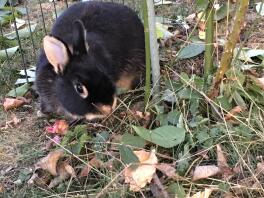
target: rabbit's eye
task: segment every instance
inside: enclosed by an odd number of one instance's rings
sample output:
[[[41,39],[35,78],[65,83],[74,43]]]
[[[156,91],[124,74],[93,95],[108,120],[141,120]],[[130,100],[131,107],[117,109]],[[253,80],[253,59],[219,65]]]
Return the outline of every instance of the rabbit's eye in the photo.
[[[85,86],[80,83],[76,83],[74,86],[76,91],[82,98],[86,98],[88,95],[88,91]]]

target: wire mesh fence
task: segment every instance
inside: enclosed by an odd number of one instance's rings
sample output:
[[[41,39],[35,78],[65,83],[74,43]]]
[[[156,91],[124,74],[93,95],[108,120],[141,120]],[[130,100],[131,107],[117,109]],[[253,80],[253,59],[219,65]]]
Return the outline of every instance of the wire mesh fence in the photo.
[[[0,5],[0,88],[1,86],[0,94],[4,94],[8,92],[8,90],[14,89],[14,93],[10,95],[16,96],[19,95],[16,88],[26,83],[33,83],[35,79],[34,73],[39,51],[41,47],[42,39],[45,35],[49,34],[52,25],[62,12],[74,3],[78,3],[78,1],[64,0],[59,1],[55,0],[1,0]],[[141,0],[98,0],[96,1],[112,2],[124,4],[130,7],[140,15]],[[165,0],[154,0],[154,4],[163,4]]]

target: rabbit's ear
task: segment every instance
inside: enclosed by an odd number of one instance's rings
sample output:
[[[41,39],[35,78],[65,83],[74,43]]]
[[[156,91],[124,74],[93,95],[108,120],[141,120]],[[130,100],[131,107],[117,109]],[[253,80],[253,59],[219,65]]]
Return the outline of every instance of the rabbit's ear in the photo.
[[[64,43],[54,37],[50,36],[45,36],[43,40],[43,44],[45,53],[47,58],[49,62],[54,68],[54,70],[57,74],[62,73],[66,65],[69,61],[69,56],[67,50],[67,48]]]
[[[73,55],[84,54],[88,53],[89,47],[86,37],[87,33],[83,23],[81,20],[76,20],[73,25]]]

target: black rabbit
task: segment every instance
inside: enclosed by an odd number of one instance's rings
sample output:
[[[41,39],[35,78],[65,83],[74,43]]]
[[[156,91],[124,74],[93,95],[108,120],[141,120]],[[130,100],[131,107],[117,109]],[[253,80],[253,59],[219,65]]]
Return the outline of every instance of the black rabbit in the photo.
[[[117,87],[128,89],[133,89],[140,83],[144,75],[145,65],[144,29],[142,24],[136,13],[129,8],[121,4],[90,1],[86,2],[77,3],[68,8],[56,21],[49,36],[45,36],[43,40],[43,48],[38,61],[36,73],[36,87],[40,97],[41,109],[42,113],[50,113],[54,112],[69,115],[74,118],[85,118],[89,120],[102,117],[109,114],[115,107],[116,102],[115,93]]]

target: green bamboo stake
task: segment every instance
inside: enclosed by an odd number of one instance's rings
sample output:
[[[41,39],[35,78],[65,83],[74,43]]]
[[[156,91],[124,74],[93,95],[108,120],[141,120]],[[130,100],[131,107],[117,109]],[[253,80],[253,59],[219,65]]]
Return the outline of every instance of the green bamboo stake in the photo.
[[[214,48],[213,44],[214,38],[214,16],[215,10],[214,12],[213,4],[210,2],[206,10],[206,32],[205,43],[206,41],[205,50],[205,63],[204,72],[206,79],[213,71],[213,56]]]
[[[145,98],[144,96],[145,107],[146,107],[150,97],[150,93],[151,85],[150,87],[151,81],[151,65],[150,48],[150,43],[149,28],[148,15],[147,0],[143,0],[143,6],[142,4],[143,12],[144,27],[145,39],[145,52],[146,60],[145,58],[146,64],[146,70],[145,87]]]

